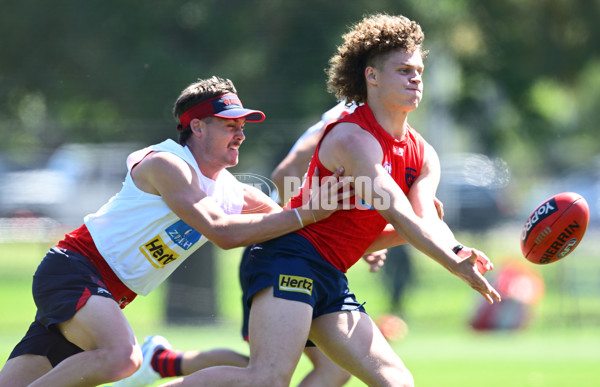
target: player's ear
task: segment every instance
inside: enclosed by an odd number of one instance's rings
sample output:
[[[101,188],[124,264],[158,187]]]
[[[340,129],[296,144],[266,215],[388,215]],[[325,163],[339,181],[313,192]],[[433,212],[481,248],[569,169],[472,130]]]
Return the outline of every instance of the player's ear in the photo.
[[[190,123],[191,131],[192,129],[193,134],[197,136],[201,136],[202,133],[205,129],[206,123],[200,119],[194,118]]]
[[[375,85],[377,84],[377,78],[376,69],[372,66],[367,66],[365,69],[365,78],[367,82]]]

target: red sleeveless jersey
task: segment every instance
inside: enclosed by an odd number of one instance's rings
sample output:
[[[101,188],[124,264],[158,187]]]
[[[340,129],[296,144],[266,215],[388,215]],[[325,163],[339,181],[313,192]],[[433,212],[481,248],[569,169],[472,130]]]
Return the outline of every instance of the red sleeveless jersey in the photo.
[[[301,235],[308,239],[325,260],[343,272],[347,271],[351,266],[357,262],[386,226],[387,222],[375,209],[361,209],[343,210],[337,211],[328,218],[297,231]],[[324,133],[323,138],[337,124],[343,122],[355,123],[375,137],[380,144],[383,151],[382,165],[393,178],[406,195],[413,182],[420,174],[423,162],[425,140],[413,129],[409,127],[403,140],[396,140],[378,124],[370,108],[366,104],[357,108],[354,113],[345,116],[327,126]],[[321,139],[312,157],[306,178],[298,195],[291,199],[287,207],[293,208],[302,206],[303,191],[310,189],[313,172],[318,166],[321,179],[334,174],[322,165],[318,157]],[[352,203],[358,199],[360,204],[360,198],[354,197]]]

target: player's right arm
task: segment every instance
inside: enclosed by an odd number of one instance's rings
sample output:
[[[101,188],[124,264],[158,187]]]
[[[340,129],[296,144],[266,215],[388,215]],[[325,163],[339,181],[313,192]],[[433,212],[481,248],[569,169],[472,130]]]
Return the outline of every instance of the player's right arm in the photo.
[[[362,184],[354,184],[356,194],[377,210],[394,228],[397,233],[416,248],[439,263],[449,271],[466,282],[474,289],[479,292],[491,303],[494,299],[500,301],[500,296],[478,271],[476,265],[458,257],[452,250],[452,246],[447,238],[439,238],[436,233],[439,229],[430,225],[432,224],[416,215],[408,198],[382,165],[383,153],[381,147],[375,138],[356,124],[348,123],[340,123],[329,132],[322,142],[319,153],[319,159],[326,168],[334,170],[340,165],[344,165],[346,172],[350,175],[361,178]]]
[[[226,249],[243,246],[268,240],[297,230],[301,228],[301,223],[295,211],[289,210],[276,213],[262,213],[231,215],[225,213],[213,199],[200,189],[198,182],[198,177],[192,167],[180,158],[168,152],[155,152],[150,154],[132,170],[132,177],[137,187],[146,192],[161,196],[169,208],[182,220],[221,248]],[[312,209],[302,208],[297,209],[303,224],[307,225],[314,222],[313,214],[319,221],[334,212],[313,204]],[[313,197],[313,203],[318,203],[318,195],[328,195],[333,202],[337,201],[337,191],[345,183],[341,183],[336,186],[325,187]]]

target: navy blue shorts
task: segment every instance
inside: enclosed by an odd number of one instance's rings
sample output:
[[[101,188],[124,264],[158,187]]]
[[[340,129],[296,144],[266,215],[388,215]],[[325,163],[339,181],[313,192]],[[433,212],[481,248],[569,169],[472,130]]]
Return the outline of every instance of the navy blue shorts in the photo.
[[[87,301],[93,294],[114,299],[102,280],[96,267],[85,257],[70,251],[53,247],[44,258],[34,273],[32,291],[37,310],[35,320],[31,325],[24,338],[19,342],[10,355],[9,359],[25,354],[47,356],[53,366],[68,357],[83,350],[65,339],[56,328],[55,324],[69,320]]]
[[[275,297],[307,303],[313,307],[313,319],[328,313],[357,310],[366,313],[364,307],[356,299],[354,294],[349,291],[348,282],[345,274],[329,263],[323,260],[311,243],[299,234],[292,233],[245,249],[240,268],[240,281],[243,293],[244,319],[242,333],[247,339],[249,313],[252,297],[258,292],[269,287],[273,287],[273,293]]]

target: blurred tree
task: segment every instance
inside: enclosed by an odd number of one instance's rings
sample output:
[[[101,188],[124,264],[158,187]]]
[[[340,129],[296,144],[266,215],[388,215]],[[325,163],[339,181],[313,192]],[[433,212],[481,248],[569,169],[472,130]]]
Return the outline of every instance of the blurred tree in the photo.
[[[476,150],[530,163],[522,171],[566,168],[600,152],[600,142],[593,141],[600,112],[598,108],[600,77],[600,1],[557,0],[496,0],[483,2],[476,0],[407,0],[401,3],[393,0],[309,0],[298,2],[278,0],[248,1],[236,0],[170,1],[66,1],[0,0],[0,91],[0,150],[16,159],[25,158],[24,148],[53,147],[65,142],[134,140],[152,142],[175,135],[170,109],[180,90],[196,78],[215,74],[233,79],[246,104],[262,108],[269,118],[253,138],[249,137],[245,147],[255,148],[271,167],[306,126],[335,101],[325,90],[325,67],[347,26],[358,21],[364,14],[378,12],[401,13],[420,21],[425,31],[432,61],[441,50],[458,64],[458,88],[449,103],[452,113],[466,137],[473,139]],[[578,149],[566,156],[564,149]],[[244,164],[253,168],[255,161]]]
[[[471,0],[461,2],[466,8],[459,23],[439,27],[447,32],[447,41],[463,71],[463,88],[454,105],[458,120],[464,124],[472,135],[478,136],[484,153],[509,154],[516,146],[522,148],[521,158],[544,172],[564,169],[574,164],[583,164],[593,155],[600,152],[600,143],[589,141],[596,128],[592,122],[600,118],[598,89],[592,86],[599,84],[598,62],[600,58],[600,2],[559,0],[541,1],[496,1],[482,2]],[[520,172],[531,172],[527,167]]]

